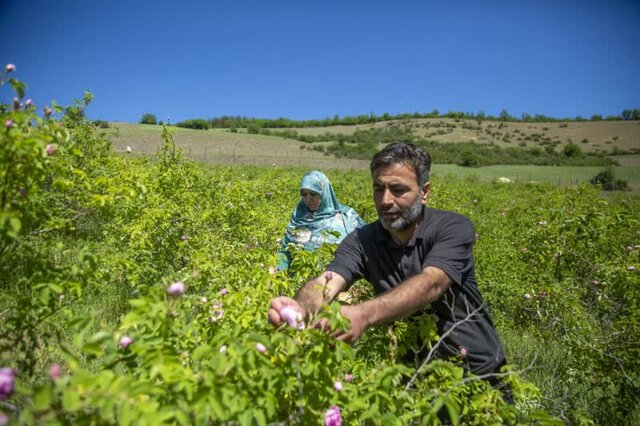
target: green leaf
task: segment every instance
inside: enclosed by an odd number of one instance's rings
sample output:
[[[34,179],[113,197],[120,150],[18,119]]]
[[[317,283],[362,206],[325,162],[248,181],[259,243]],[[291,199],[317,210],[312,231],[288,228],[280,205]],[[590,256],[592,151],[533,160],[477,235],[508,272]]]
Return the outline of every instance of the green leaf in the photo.
[[[42,411],[48,408],[51,404],[52,399],[52,395],[51,388],[47,385],[45,385],[36,390],[34,398],[34,408],[39,411]]]

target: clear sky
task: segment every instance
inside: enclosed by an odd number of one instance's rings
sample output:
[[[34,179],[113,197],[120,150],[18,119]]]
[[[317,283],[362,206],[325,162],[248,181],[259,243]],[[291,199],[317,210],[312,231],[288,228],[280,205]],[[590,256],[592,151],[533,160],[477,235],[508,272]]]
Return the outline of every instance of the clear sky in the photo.
[[[16,77],[28,84],[27,94],[40,106],[53,100],[65,106],[88,90],[96,97],[86,112],[90,119],[136,122],[147,112],[170,122],[227,115],[267,118],[317,119],[349,115],[439,111],[483,112],[497,116],[503,108],[516,117],[524,112],[559,117],[617,115],[624,109],[640,108],[640,0],[415,0],[411,1],[343,0],[175,0],[0,0],[0,64],[13,63],[17,68]],[[0,88],[0,99],[6,102],[12,94],[6,87]]]

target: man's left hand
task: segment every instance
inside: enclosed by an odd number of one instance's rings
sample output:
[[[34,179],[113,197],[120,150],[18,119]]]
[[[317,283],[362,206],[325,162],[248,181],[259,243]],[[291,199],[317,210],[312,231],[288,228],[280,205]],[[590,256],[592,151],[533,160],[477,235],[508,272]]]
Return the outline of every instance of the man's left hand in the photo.
[[[341,307],[341,314],[350,321],[349,329],[345,331],[341,330],[336,331],[333,335],[336,339],[349,343],[355,342],[364,332],[368,326],[367,319],[359,305],[352,306],[346,305]]]

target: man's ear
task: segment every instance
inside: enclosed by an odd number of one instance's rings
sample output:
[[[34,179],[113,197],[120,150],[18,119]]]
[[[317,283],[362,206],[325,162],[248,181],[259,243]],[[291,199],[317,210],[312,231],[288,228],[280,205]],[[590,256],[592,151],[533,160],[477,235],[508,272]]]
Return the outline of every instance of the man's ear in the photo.
[[[426,182],[422,188],[422,195],[421,199],[423,204],[426,204],[427,201],[429,196],[430,190],[430,181],[428,182]]]

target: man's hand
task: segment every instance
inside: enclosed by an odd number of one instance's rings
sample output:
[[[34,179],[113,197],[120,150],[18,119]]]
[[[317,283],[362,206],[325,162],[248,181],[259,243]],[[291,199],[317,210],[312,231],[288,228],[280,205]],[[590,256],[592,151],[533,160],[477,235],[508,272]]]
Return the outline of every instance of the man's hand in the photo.
[[[341,306],[341,314],[350,321],[349,329],[346,331],[338,330],[333,336],[337,339],[349,343],[353,343],[365,332],[369,325],[367,321],[367,318],[360,306],[360,305],[351,306],[349,305]]]
[[[271,300],[270,307],[268,311],[268,318],[271,323],[276,326],[280,326],[280,325],[287,320],[281,316],[281,311],[287,306],[294,309],[299,312],[302,317],[305,312],[304,308],[295,300],[291,298],[285,296],[281,296],[275,298]]]

